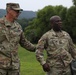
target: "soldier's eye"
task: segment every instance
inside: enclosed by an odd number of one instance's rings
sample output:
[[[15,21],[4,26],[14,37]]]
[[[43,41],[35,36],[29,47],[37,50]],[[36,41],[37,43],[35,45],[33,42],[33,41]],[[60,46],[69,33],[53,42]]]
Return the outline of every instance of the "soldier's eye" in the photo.
[[[54,22],[61,22],[61,20],[57,20]]]

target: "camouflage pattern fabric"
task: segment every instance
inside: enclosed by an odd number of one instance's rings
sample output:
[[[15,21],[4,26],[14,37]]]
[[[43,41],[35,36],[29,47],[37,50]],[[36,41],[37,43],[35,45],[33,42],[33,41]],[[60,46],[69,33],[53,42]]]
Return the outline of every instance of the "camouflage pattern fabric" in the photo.
[[[71,72],[69,67],[61,68],[59,68],[51,67],[49,72],[45,74],[48,75],[71,75]]]
[[[19,70],[10,70],[0,69],[0,75],[20,75],[20,74]]]
[[[24,34],[21,27],[18,22],[14,21],[16,22],[12,23],[8,21],[7,21],[5,17],[4,17],[0,19],[0,68],[8,69],[12,69],[10,68],[15,69],[19,69],[20,64],[19,63],[18,52],[18,48],[19,44],[23,47],[30,51],[34,52],[35,50],[35,46],[25,39]]]
[[[74,58],[76,58],[76,50],[75,46],[72,41],[72,40],[67,32],[63,31],[59,32],[54,32],[52,28],[51,30],[45,33],[38,42],[37,48],[36,51],[36,57],[37,59],[40,63],[42,65],[46,63],[48,63],[50,66],[52,72],[49,74],[47,75],[59,75],[59,72],[58,74],[54,74],[55,72],[56,71],[61,72],[65,70],[65,72],[64,72],[65,74],[67,70],[67,66],[68,68],[70,63],[73,59],[74,56]],[[45,60],[43,52],[45,48],[47,55],[47,56],[46,60]],[[73,54],[73,57],[72,57],[71,52]],[[54,72],[53,70],[54,68]],[[62,75],[64,75],[63,73]],[[61,71],[58,71],[59,70]]]

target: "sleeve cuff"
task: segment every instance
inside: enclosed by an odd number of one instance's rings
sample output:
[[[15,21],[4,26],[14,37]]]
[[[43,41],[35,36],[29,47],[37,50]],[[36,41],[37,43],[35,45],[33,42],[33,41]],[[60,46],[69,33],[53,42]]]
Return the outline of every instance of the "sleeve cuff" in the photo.
[[[44,61],[40,63],[42,64],[40,65],[43,65],[47,62]]]

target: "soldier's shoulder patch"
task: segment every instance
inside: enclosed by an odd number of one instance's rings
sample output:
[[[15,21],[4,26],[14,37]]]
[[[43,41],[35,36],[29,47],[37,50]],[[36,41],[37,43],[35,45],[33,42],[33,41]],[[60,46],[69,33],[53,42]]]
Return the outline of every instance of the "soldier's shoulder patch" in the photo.
[[[38,42],[38,43],[41,42],[41,38]]]
[[[40,39],[38,42],[38,44],[43,44],[45,41],[45,39]]]

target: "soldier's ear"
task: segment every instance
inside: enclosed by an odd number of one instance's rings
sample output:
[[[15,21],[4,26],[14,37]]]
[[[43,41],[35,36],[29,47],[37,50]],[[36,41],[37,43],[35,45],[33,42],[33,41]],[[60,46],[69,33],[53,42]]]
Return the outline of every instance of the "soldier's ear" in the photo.
[[[53,27],[54,21],[49,22],[51,23],[51,27],[52,25]]]

